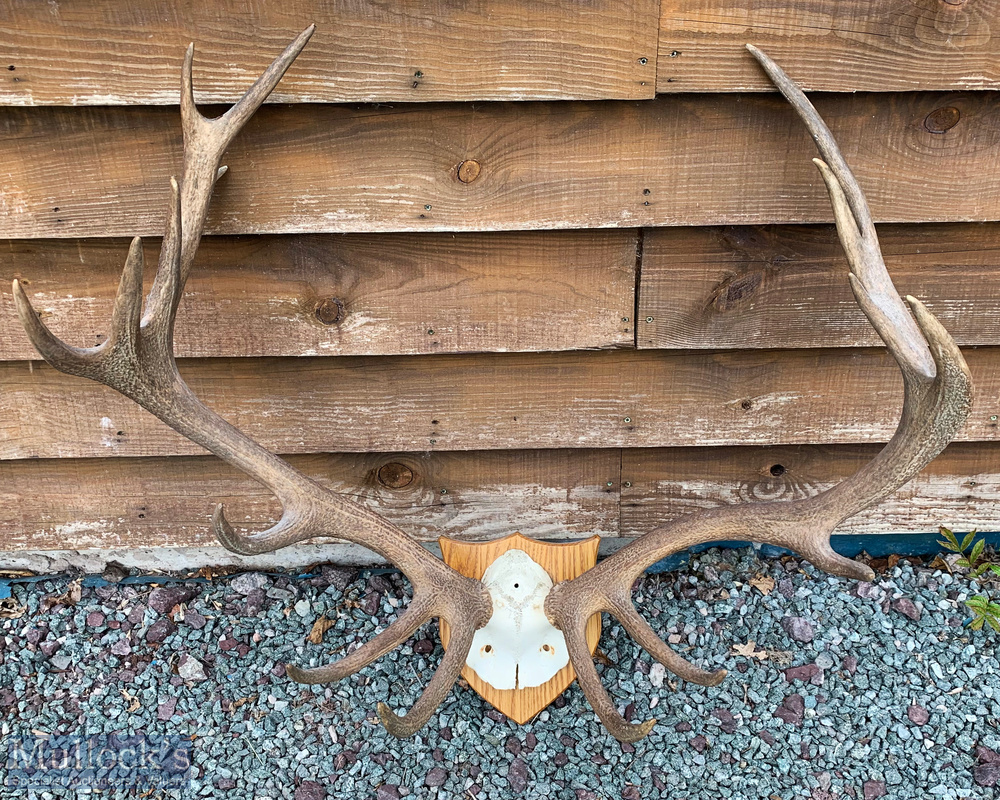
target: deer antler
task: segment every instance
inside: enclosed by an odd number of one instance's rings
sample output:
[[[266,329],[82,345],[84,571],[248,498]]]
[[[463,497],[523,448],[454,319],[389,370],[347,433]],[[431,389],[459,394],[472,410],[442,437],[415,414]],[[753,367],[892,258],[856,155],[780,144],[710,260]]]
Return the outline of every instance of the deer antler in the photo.
[[[234,532],[218,505],[213,517],[214,530],[224,547],[241,554],[260,554],[317,536],[338,536],[372,549],[400,568],[411,579],[414,595],[408,610],[383,632],[335,664],[316,669],[302,670],[289,665],[287,671],[291,679],[305,683],[334,682],[359,670],[405,641],[423,622],[436,617],[446,620],[452,631],[451,645],[431,681],[408,713],[400,718],[381,702],[378,711],[388,731],[396,736],[410,736],[425,724],[459,676],[476,629],[486,624],[491,614],[491,600],[481,583],[460,575],[387,520],[317,484],[226,422],[195,397],[178,372],[173,351],[173,324],[203,228],[214,183],[226,170],[219,166],[225,148],[269,94],[313,34],[311,25],[290,44],[234,107],[217,119],[204,118],[195,107],[192,89],[193,44],[187,51],[182,76],[181,112],[184,137],[184,162],[180,185],[171,178],[171,202],[156,275],[142,316],[143,258],[140,238],[131,244],[112,313],[109,338],[97,347],[81,349],[64,344],[41,322],[18,281],[12,285],[18,313],[31,340],[46,361],[60,371],[102,382],[138,403],[174,429],[265,485],[278,496],[283,508],[281,519],[268,530],[251,533]]]
[[[98,347],[81,349],[64,344],[41,322],[17,280],[13,286],[20,319],[39,353],[58,370],[102,382],[140,404],[168,425],[270,488],[282,503],[282,518],[268,530],[246,533],[234,531],[218,505],[213,516],[214,531],[224,546],[240,554],[262,554],[317,536],[333,535],[375,550],[409,576],[415,592],[409,608],[392,626],[335,664],[305,671],[288,665],[288,676],[302,683],[320,683],[342,679],[396,648],[429,618],[442,618],[451,628],[451,643],[435,675],[409,713],[400,718],[380,702],[379,713],[390,734],[406,737],[422,727],[449,692],[466,661],[475,631],[488,623],[493,607],[485,586],[456,572],[382,517],[322,487],[230,425],[196,398],[178,372],[173,352],[173,324],[204,225],[214,183],[226,170],[219,167],[223,151],[281,78],[313,33],[311,25],[279,56],[237,104],[219,119],[206,119],[195,108],[192,89],[193,46],[188,50],[183,69],[181,111],[184,136],[184,160],[181,183],[171,180],[171,201],[157,272],[142,314],[143,257],[140,239],[132,241],[112,313],[110,337]],[[761,51],[749,48],[808,126],[825,161],[816,160],[831,197],[839,234],[851,268],[849,279],[858,302],[900,366],[904,382],[904,406],[897,431],[882,453],[851,478],[807,500],[725,507],[691,515],[649,533],[574,580],[555,585],[545,602],[546,614],[565,634],[569,654],[584,692],[605,725],[618,739],[631,742],[647,734],[654,722],[632,726],[619,715],[600,683],[586,640],[586,620],[605,610],[616,616],[643,647],[682,678],[702,684],[717,684],[725,672],[704,672],[671,651],[631,605],[630,585],[651,563],[694,544],[729,539],[750,539],[796,550],[820,568],[838,575],[871,579],[870,569],[837,555],[830,546],[829,535],[841,521],[890,495],[942,450],[970,413],[971,394],[969,372],[954,341],[920,302],[908,297],[912,318],[896,293],[885,268],[866,201],[825,124],[796,85]]]
[[[546,612],[553,624],[562,629],[580,685],[604,725],[619,741],[636,741],[653,729],[654,719],[634,726],[622,718],[602,686],[585,639],[585,622],[593,613],[608,612],[656,659],[683,679],[705,685],[717,685],[725,676],[725,670],[705,672],[673,652],[634,608],[630,596],[632,583],[652,563],[696,544],[724,540],[747,540],[776,545],[798,552],[817,567],[833,574],[865,580],[874,578],[870,568],[836,554],[830,546],[830,535],[843,520],[885,499],[913,477],[945,447],[965,421],[971,407],[971,380],[964,358],[952,338],[920,301],[907,296],[912,317],[896,292],[886,270],[866,200],[826,124],[796,84],[763,52],[748,44],[748,48],[808,127],[824,160],[815,159],[831,198],[839,236],[850,266],[849,280],[857,302],[899,365],[904,381],[904,404],[896,433],[878,456],[850,478],[820,494],[804,500],[728,506],[686,516],[646,534],[575,579],[555,585],[546,600]]]

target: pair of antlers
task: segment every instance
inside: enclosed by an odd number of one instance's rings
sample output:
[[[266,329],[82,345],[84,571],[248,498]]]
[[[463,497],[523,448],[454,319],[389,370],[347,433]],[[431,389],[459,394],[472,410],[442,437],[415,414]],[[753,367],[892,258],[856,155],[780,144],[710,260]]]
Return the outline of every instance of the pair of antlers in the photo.
[[[404,717],[380,703],[377,711],[390,734],[407,737],[424,726],[460,675],[476,630],[488,623],[493,607],[482,583],[462,575],[428,552],[412,537],[377,514],[317,484],[222,419],[193,394],[177,370],[173,349],[173,324],[202,233],[214,184],[227,170],[219,164],[227,146],[276,85],[314,32],[312,25],[296,38],[228,112],[216,119],[203,118],[195,106],[192,87],[193,44],[187,51],[182,72],[181,112],[184,146],[181,181],[171,180],[171,200],[156,275],[143,310],[143,257],[140,238],[132,241],[112,312],[110,336],[100,346],[80,349],[65,344],[44,326],[17,280],[12,285],[19,317],[38,352],[55,369],[104,383],[142,406],[168,425],[271,489],[284,508],[278,522],[264,531],[236,532],[218,505],[211,521],[218,539],[230,551],[251,556],[319,536],[335,536],[370,548],[401,569],[412,582],[413,598],[407,610],[385,630],[336,663],[313,669],[286,668],[290,678],[301,683],[326,683],[351,675],[405,642],[419,626],[434,617],[446,621],[452,630],[449,647],[429,684]],[[546,614],[563,633],[580,685],[603,724],[620,741],[635,741],[651,731],[653,719],[633,726],[620,715],[601,684],[586,641],[586,621],[595,613],[610,612],[649,653],[681,678],[704,685],[719,684],[726,671],[705,672],[670,650],[634,607],[630,597],[632,582],[652,563],[695,544],[734,539],[774,544],[795,551],[826,572],[866,580],[874,577],[868,568],[834,553],[829,535],[844,519],[884,499],[913,477],[948,444],[971,410],[969,371],[956,344],[920,301],[907,297],[912,315],[897,294],[886,271],[866,200],[826,125],[797,85],[762,51],[747,47],[798,113],[815,140],[823,160],[815,160],[829,192],[855,298],[901,368],[905,395],[900,423],[890,442],[872,462],[838,485],[809,499],[722,507],[686,516],[644,535],[576,579],[555,585],[545,603]]]

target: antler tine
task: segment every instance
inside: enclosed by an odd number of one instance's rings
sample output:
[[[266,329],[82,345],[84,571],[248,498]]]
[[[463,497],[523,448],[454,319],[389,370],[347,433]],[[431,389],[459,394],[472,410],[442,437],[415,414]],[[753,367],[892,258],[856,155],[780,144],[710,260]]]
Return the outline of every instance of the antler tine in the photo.
[[[106,383],[111,375],[120,373],[119,367],[127,365],[134,368],[137,362],[137,350],[139,335],[139,322],[142,306],[142,285],[144,262],[141,239],[137,237],[132,240],[112,310],[111,331],[106,340],[96,347],[80,348],[70,346],[54,335],[38,316],[18,279],[13,281],[13,293],[18,316],[32,343],[45,360],[60,371]],[[178,204],[176,183],[172,181],[172,205],[176,208]]]
[[[746,48],[760,64],[774,84],[794,109],[812,136],[828,169],[824,171],[817,161],[831,194],[839,233],[853,273],[859,278],[867,296],[867,309],[863,307],[879,334],[892,336],[902,358],[901,365],[933,378],[933,364],[925,342],[892,283],[884,264],[867,200],[829,128],[801,89],[767,54],[749,43]],[[834,199],[834,184],[839,188],[838,197]]]
[[[305,684],[315,684],[341,680],[385,655],[407,640],[422,624],[435,617],[448,621],[451,634],[447,650],[432,678],[419,698],[404,716],[397,715],[384,702],[378,704],[378,713],[388,733],[399,738],[410,736],[423,727],[450,691],[466,662],[476,630],[487,623],[492,612],[492,605],[488,594],[480,582],[465,578],[436,558],[433,562],[414,570],[403,568],[414,584],[414,597],[409,609],[383,632],[337,662],[319,668],[303,669],[286,663],[286,674],[294,681]],[[437,570],[437,575],[427,576],[425,566]]]
[[[425,620],[437,616],[448,621],[455,632],[449,650],[423,695],[405,717],[380,712],[390,733],[405,737],[424,724],[447,694],[465,662],[475,629],[486,624],[491,615],[491,599],[482,584],[456,572],[387,520],[316,483],[225,421],[197,398],[179,374],[173,352],[173,324],[202,231],[214,183],[222,173],[218,164],[226,146],[266,97],[305,44],[313,30],[312,25],[295,40],[231,110],[215,121],[202,117],[195,108],[191,88],[192,48],[187,54],[183,76],[184,167],[180,184],[171,178],[171,200],[156,277],[141,316],[143,265],[141,240],[133,240],[112,313],[112,334],[98,348],[71,348],[53,335],[37,316],[20,284],[14,281],[14,295],[21,321],[40,354],[57,370],[101,381],[141,405],[175,430],[262,483],[278,496],[283,516],[268,530],[239,534],[228,524],[220,504],[213,515],[213,524],[222,545],[241,554],[259,554],[314,537],[332,535],[370,548],[400,568],[410,578],[414,593],[411,609],[379,636],[338,663],[316,671],[289,669],[292,678],[335,680],[357,671],[406,639]]]
[[[318,684],[338,681],[356,672],[387,654],[403,643],[423,624],[433,617],[433,607],[418,597],[394,624],[349,654],[332,664],[317,668],[303,669],[291,664],[286,664],[286,672],[292,680],[304,684]]]
[[[315,31],[315,25],[311,24],[294,39],[245,93],[226,113],[217,118],[206,118],[198,112],[194,99],[192,73],[194,53],[194,42],[190,44],[186,52],[182,74],[181,114],[186,135],[194,135],[199,128],[216,126],[223,131],[219,144],[220,153],[272,92],[291,65],[302,51]]]
[[[377,711],[387,731],[398,738],[410,737],[426,724],[434,712],[447,696],[454,684],[458,679],[467,659],[477,627],[485,625],[489,618],[481,620],[478,624],[470,621],[464,610],[447,620],[451,626],[451,637],[448,648],[437,669],[422,694],[410,709],[404,716],[397,715],[383,702],[378,704]]]
[[[389,733],[400,738],[410,736],[426,724],[432,714],[444,699],[459,676],[466,661],[476,631],[486,620],[472,620],[463,612],[454,609],[449,613],[435,608],[432,602],[415,597],[413,603],[403,616],[387,629],[347,656],[332,664],[312,669],[301,669],[291,664],[286,664],[286,674],[294,681],[305,684],[315,684],[338,681],[359,670],[390,652],[409,638],[422,624],[435,616],[447,618],[452,632],[447,652],[421,696],[404,716],[399,716],[384,703],[378,704],[378,714]]]
[[[655,725],[655,719],[650,719],[638,724],[629,723],[617,709],[602,684],[594,663],[586,638],[586,618],[580,617],[570,623],[571,627],[563,628],[568,654],[575,671],[577,680],[584,694],[603,725],[619,741],[630,743],[637,741],[647,735]]]
[[[563,630],[582,689],[605,726],[622,741],[634,741],[650,731],[652,721],[633,726],[621,717],[601,684],[583,635],[583,622],[593,613],[607,612],[617,617],[638,642],[665,666],[687,680],[705,684],[717,684],[725,672],[706,673],[670,651],[630,603],[631,584],[650,564],[697,544],[728,540],[747,540],[780,546],[797,552],[828,573],[866,580],[874,578],[870,568],[836,554],[830,544],[830,534],[844,519],[886,498],[912,478],[946,446],[966,420],[971,407],[971,378],[959,347],[920,301],[907,297],[913,316],[895,292],[882,258],[867,202],[826,125],[798,87],[759,49],[747,46],[806,123],[826,161],[815,160],[829,191],[841,241],[852,270],[848,277],[859,304],[901,368],[904,385],[904,401],[898,428],[880,454],[848,479],[826,491],[804,500],[727,506],[682,517],[639,538],[576,579],[555,585],[544,606],[552,623]]]
[[[214,184],[227,170],[219,165],[224,151],[268,96],[303,49],[315,31],[315,25],[310,25],[280,54],[242,97],[222,116],[212,119],[204,117],[196,108],[193,91],[193,76],[194,43],[188,46],[183,65],[180,104],[184,141],[181,202],[184,238],[181,244],[180,283],[181,291],[188,277],[203,229]],[[165,290],[164,281],[167,276],[158,272],[147,301],[146,320],[158,315],[168,316],[175,311]]]

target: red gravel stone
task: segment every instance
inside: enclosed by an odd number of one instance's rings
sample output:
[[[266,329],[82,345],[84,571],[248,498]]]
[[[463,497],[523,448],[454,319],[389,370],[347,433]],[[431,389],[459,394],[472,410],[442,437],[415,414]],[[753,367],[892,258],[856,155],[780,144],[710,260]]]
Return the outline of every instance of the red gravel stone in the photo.
[[[301,785],[297,787],[294,793],[294,800],[325,800],[327,793],[325,787],[320,783],[313,781],[304,781]]]
[[[908,598],[903,597],[896,600],[892,603],[892,608],[913,621],[919,621],[921,617],[921,610]]]
[[[822,670],[815,664],[806,664],[801,666],[791,667],[784,670],[784,674],[786,681],[791,682],[795,680],[809,681]]]
[[[425,785],[431,787],[435,787],[443,785],[447,778],[447,773],[442,767],[434,767],[425,775]]]
[[[782,704],[775,712],[775,716],[782,720],[786,723],[792,725],[801,726],[803,721],[804,709],[804,698],[798,694],[793,694],[786,697]]]
[[[522,793],[527,788],[529,776],[528,768],[526,762],[519,757],[514,759],[508,771],[507,780],[512,790],[517,793]]]

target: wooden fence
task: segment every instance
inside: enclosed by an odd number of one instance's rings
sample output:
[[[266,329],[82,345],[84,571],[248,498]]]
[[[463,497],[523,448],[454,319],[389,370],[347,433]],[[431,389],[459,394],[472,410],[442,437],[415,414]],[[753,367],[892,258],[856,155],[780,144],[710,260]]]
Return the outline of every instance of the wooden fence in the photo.
[[[164,219],[169,178],[180,165],[179,72],[186,43],[196,41],[194,79],[199,103],[231,103],[296,33],[313,21],[318,31],[269,101],[231,147],[177,325],[181,371],[210,406],[314,477],[379,510],[422,539],[448,535],[478,540],[515,531],[546,537],[634,537],[670,517],[720,503],[806,496],[847,476],[891,436],[902,400],[899,374],[853,302],[810,138],[743,48],[748,41],[764,48],[814,97],[869,197],[896,287],[924,299],[964,347],[976,382],[976,409],[956,443],[892,500],[847,522],[847,533],[928,532],[942,525],[1000,531],[1000,2],[996,0],[780,0],[765,9],[747,0],[623,0],[437,3],[266,4],[227,0],[198,6],[161,0],[49,4],[0,0],[0,278],[19,278],[50,327],[81,346],[101,342],[129,236],[143,234],[152,265]],[[57,373],[36,359],[5,290],[0,300],[0,533],[5,553],[211,547],[210,509],[225,501],[231,520],[263,524],[278,511],[271,495],[107,388]]]

